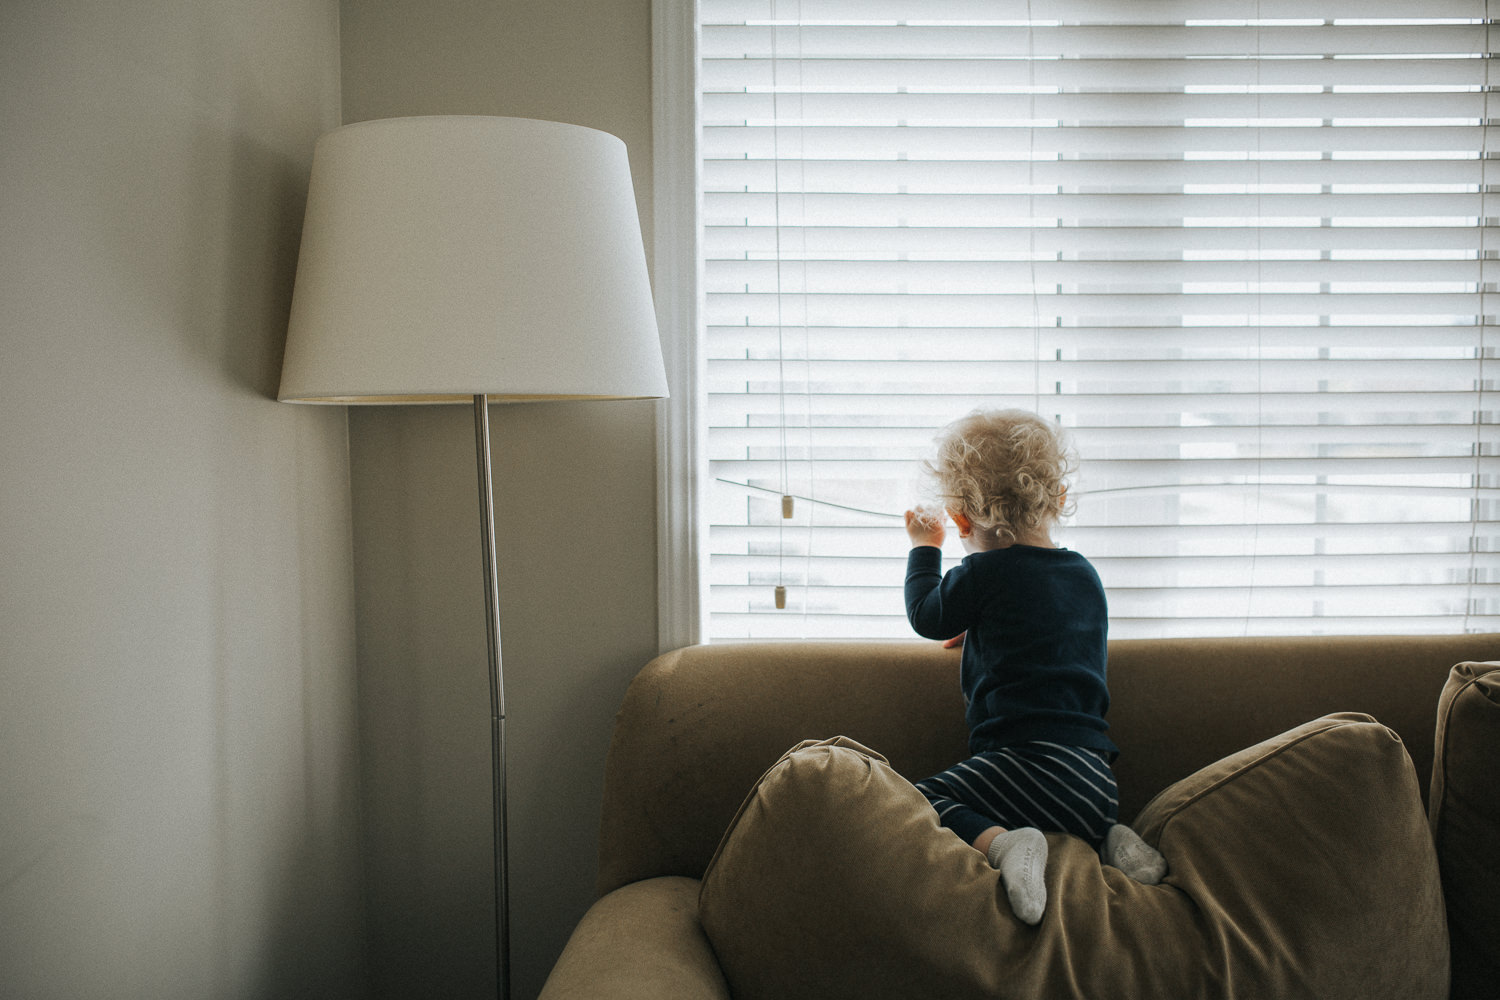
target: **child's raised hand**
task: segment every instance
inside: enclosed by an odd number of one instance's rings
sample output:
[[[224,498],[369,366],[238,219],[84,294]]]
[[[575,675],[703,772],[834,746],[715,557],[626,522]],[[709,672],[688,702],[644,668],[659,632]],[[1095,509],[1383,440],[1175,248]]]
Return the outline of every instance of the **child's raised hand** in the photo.
[[[922,508],[908,509],[904,515],[906,531],[913,546],[928,546],[941,547],[946,534],[941,513]]]

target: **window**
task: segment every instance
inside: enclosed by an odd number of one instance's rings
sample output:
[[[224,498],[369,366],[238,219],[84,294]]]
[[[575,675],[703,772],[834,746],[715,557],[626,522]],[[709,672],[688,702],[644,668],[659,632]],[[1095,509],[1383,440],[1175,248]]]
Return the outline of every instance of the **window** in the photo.
[[[701,251],[697,429],[706,469],[696,489],[706,638],[908,636],[900,592],[907,545],[899,514],[913,499],[917,463],[938,427],[978,406],[1025,406],[1062,421],[1083,459],[1074,487],[1079,509],[1057,538],[1094,560],[1110,594],[1113,636],[1481,631],[1500,627],[1494,337],[1487,328],[1497,235],[1487,214],[1490,33],[1486,2],[1062,0],[699,0],[696,164]]]

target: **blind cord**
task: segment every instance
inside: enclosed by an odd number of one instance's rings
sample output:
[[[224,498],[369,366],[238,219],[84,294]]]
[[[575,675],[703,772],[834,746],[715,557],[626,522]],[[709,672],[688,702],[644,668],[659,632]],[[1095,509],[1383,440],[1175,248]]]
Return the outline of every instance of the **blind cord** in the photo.
[[[1487,252],[1486,237],[1489,224],[1487,209],[1487,182],[1490,79],[1492,52],[1490,41],[1490,0],[1485,0],[1484,15],[1483,87],[1481,105],[1479,166],[1478,297],[1478,353],[1476,370],[1474,466],[1472,474],[1473,497],[1470,510],[1469,564],[1466,579],[1463,627],[1465,634],[1470,630],[1470,621],[1475,612],[1474,591],[1479,573],[1477,556],[1480,542],[1478,528],[1483,512],[1481,496],[1482,475],[1485,379],[1488,317],[1486,297],[1487,289],[1485,270]]]
[[[1035,205],[1036,193],[1035,173],[1037,120],[1036,101],[1036,78],[1035,23],[1031,0],[1027,0],[1026,8],[1027,26],[1028,151],[1027,158],[1028,250],[1027,254],[1032,315],[1033,401],[1033,411],[1040,413],[1041,371],[1041,351],[1040,312],[1037,271],[1036,226],[1037,222]]]
[[[783,609],[787,603],[784,573],[785,543],[785,522],[792,516],[787,443],[783,291],[782,270],[784,265],[781,247],[782,227],[781,221],[782,203],[780,187],[780,126],[779,45],[780,27],[777,15],[777,0],[770,0],[771,46],[772,124],[773,152],[772,159],[775,242],[775,283],[777,342],[777,382],[781,516],[777,523],[777,581],[773,592],[776,609]]]
[[[1243,634],[1249,635],[1254,610],[1262,512],[1262,495],[1264,451],[1264,384],[1263,380],[1264,288],[1264,212],[1263,207],[1264,185],[1264,133],[1262,67],[1262,42],[1263,24],[1260,0],[1255,1],[1255,62],[1254,66],[1256,159],[1254,168],[1256,217],[1255,234],[1255,275],[1254,318],[1256,401],[1255,480],[1249,566]]]
[[[1479,495],[1493,500],[1500,499],[1500,487],[1446,486],[1412,486],[1394,483],[1330,484],[1292,483],[1266,484],[1225,481],[1201,481],[1190,484],[1176,483],[1127,486],[1069,491],[1083,497],[1165,494],[1177,495],[1186,492],[1214,492],[1239,488],[1262,491],[1268,486],[1277,492],[1393,496],[1452,497],[1456,495]],[[861,514],[886,520],[903,521],[904,512],[886,511],[795,494],[794,499],[815,506]],[[723,477],[715,477],[714,482],[749,492],[773,496],[779,495],[779,491]]]

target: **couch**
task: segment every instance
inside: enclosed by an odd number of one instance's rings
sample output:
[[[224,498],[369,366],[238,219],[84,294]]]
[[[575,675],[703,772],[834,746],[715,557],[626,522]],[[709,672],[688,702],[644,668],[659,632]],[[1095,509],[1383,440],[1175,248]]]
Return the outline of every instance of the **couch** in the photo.
[[[1158,887],[1130,882],[1073,838],[1049,834],[1049,911],[1037,929],[1015,922],[982,858],[925,815],[909,785],[967,754],[956,651],[918,641],[715,644],[666,653],[644,667],[623,698],[606,763],[598,862],[598,900],[581,920],[542,991],[542,999],[877,996],[1446,996],[1500,996],[1500,806],[1500,663],[1500,634],[1420,637],[1207,638],[1111,641],[1108,660],[1122,817],[1165,854],[1172,870]]]

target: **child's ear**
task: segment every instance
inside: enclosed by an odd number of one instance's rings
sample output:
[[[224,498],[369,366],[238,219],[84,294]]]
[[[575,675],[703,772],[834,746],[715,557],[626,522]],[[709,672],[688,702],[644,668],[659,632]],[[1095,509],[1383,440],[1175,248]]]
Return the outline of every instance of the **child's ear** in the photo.
[[[971,521],[962,513],[954,511],[950,509],[947,513],[957,527],[959,532],[960,537],[966,537],[973,531]]]

